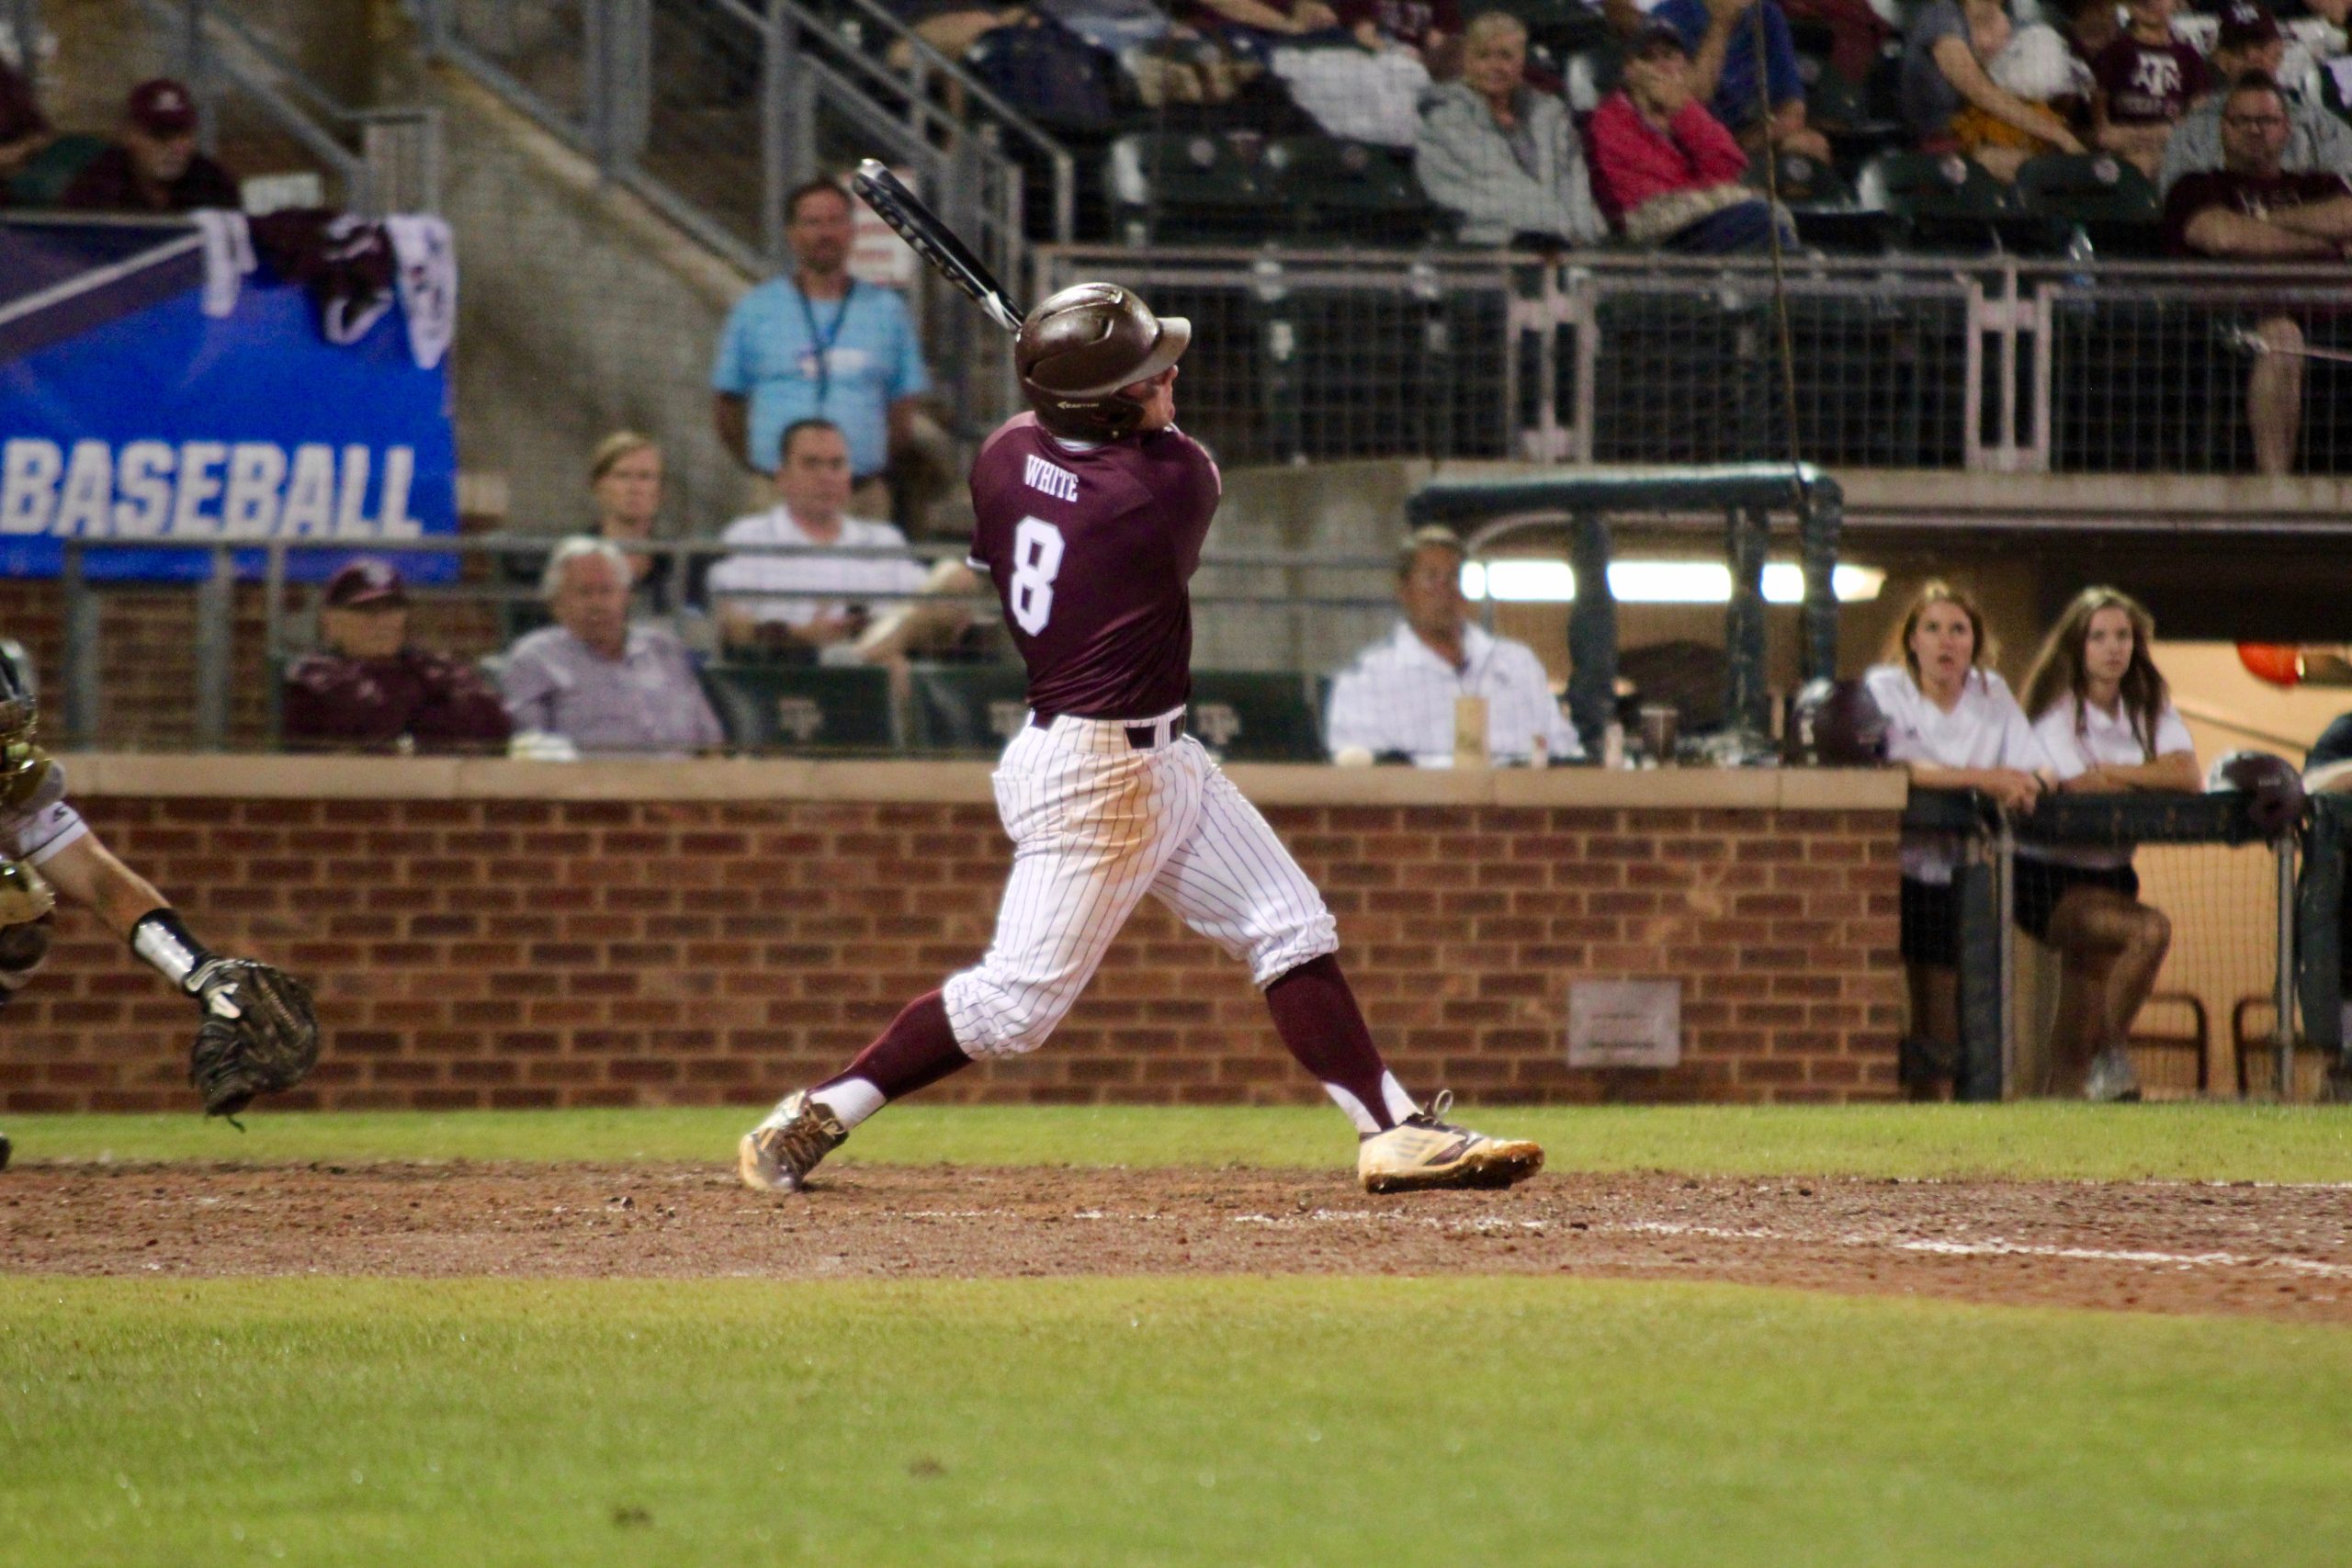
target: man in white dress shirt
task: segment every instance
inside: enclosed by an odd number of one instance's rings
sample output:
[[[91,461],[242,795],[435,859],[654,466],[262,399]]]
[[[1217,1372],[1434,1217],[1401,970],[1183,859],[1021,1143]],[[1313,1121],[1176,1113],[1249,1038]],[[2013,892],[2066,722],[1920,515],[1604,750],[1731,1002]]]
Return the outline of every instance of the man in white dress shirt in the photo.
[[[903,596],[924,592],[929,579],[897,526],[846,514],[852,486],[848,446],[840,429],[827,421],[808,418],[785,430],[775,483],[778,505],[735,521],[723,531],[722,542],[738,545],[840,547],[844,555],[741,554],[723,558],[711,570],[707,583],[724,643],[730,650],[747,649],[824,650],[838,648],[848,657],[872,621],[895,607]]]
[[[1335,760],[1356,761],[1403,756],[1421,766],[1450,766],[1454,757],[1456,698],[1474,695],[1487,703],[1487,754],[1497,763],[1527,762],[1540,741],[1550,760],[1581,757],[1581,748],[1552,690],[1540,659],[1526,645],[1494,636],[1471,622],[1459,581],[1465,556],[1458,537],[1440,526],[1413,532],[1398,553],[1397,596],[1404,618],[1390,637],[1367,648],[1334,682],[1327,721],[1327,746]]]

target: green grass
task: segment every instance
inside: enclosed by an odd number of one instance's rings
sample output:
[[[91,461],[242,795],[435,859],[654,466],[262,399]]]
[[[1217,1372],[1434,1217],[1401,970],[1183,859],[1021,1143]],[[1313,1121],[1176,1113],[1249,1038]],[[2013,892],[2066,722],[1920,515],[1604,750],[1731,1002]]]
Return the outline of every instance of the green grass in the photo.
[[[1498,1108],[1464,1116],[1476,1126],[1544,1140],[1555,1169],[1599,1171],[1663,1169],[1706,1175],[1848,1174],[1866,1177],[2352,1181],[2352,1111],[2328,1108],[2191,1103],[2124,1107],[2031,1103],[1984,1107],[1749,1108]],[[389,1160],[725,1161],[755,1112],[724,1109],[518,1112],[255,1113],[245,1134],[197,1116],[17,1116],[5,1122],[22,1160],[359,1162]],[[838,1159],[899,1163],[1336,1167],[1351,1158],[1351,1134],[1328,1108],[1205,1110],[912,1107],[895,1108],[862,1129]]]
[[[2004,1310],[1702,1286],[1509,1279],[958,1281],[870,1283],[265,1280],[184,1282],[0,1279],[0,1564],[1367,1564],[1418,1563],[2132,1565],[2339,1562],[2352,1516],[2352,1335],[2240,1321]]]

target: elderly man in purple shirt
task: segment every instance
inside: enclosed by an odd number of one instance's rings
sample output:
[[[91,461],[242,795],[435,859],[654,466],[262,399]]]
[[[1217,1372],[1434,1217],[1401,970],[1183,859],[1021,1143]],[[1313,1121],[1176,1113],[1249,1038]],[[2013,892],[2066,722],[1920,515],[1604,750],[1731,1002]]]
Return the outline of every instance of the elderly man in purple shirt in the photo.
[[[501,680],[506,710],[518,735],[561,736],[582,753],[683,753],[723,744],[724,734],[702,691],[684,647],[668,629],[628,622],[630,573],[625,555],[605,540],[577,536],[558,546],[548,564],[541,587],[557,624],[522,637],[509,654]]]

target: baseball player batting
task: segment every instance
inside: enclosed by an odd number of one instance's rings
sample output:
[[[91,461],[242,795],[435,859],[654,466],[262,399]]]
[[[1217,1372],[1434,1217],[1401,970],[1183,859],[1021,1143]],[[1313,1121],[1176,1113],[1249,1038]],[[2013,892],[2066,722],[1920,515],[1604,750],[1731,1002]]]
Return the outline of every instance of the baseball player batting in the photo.
[[[1542,1148],[1447,1124],[1448,1096],[1422,1110],[1386,1069],[1338,963],[1336,924],[1317,891],[1265,821],[1184,729],[1192,637],[1188,590],[1222,487],[1206,450],[1176,429],[1173,388],[1192,329],[1182,318],[1158,318],[1130,289],[1091,282],[1057,293],[1026,315],[1015,341],[1015,363],[1031,411],[989,435],[970,475],[977,521],[969,565],[992,579],[1028,672],[1029,722],[1005,750],[993,786],[1015,854],[992,942],[980,963],[914,1001],[837,1076],[786,1097],[739,1145],[740,1176],[753,1190],[790,1192],[868,1116],[978,1060],[1037,1049],[1068,1013],[1138,902],[1149,894],[1252,971],[1284,1043],[1358,1128],[1358,1176],[1371,1191],[1510,1186],[1541,1168]]]

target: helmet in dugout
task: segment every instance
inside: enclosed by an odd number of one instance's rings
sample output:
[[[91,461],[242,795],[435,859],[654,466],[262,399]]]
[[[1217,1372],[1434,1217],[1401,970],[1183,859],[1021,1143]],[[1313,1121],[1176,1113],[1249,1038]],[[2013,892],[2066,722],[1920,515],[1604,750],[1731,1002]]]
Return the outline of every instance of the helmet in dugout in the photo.
[[[1862,681],[1815,679],[1801,689],[1792,703],[1787,732],[1789,760],[1799,763],[1837,767],[1871,767],[1886,762],[1888,724],[1885,716]]]
[[[1143,404],[1118,396],[1120,389],[1160,374],[1175,364],[1191,344],[1191,326],[1184,318],[1159,318],[1134,291],[1106,283],[1082,283],[1051,295],[1029,312],[1015,341],[1014,358],[1023,390],[1047,432],[1074,440],[1104,441],[1133,434],[1145,415]]]
[[[2307,799],[2301,773],[2287,759],[2269,753],[2251,750],[2233,752],[2217,761],[2207,773],[2208,791],[2239,791],[2248,797],[2248,819],[2265,835],[2275,838],[2292,830],[2301,821]]]

